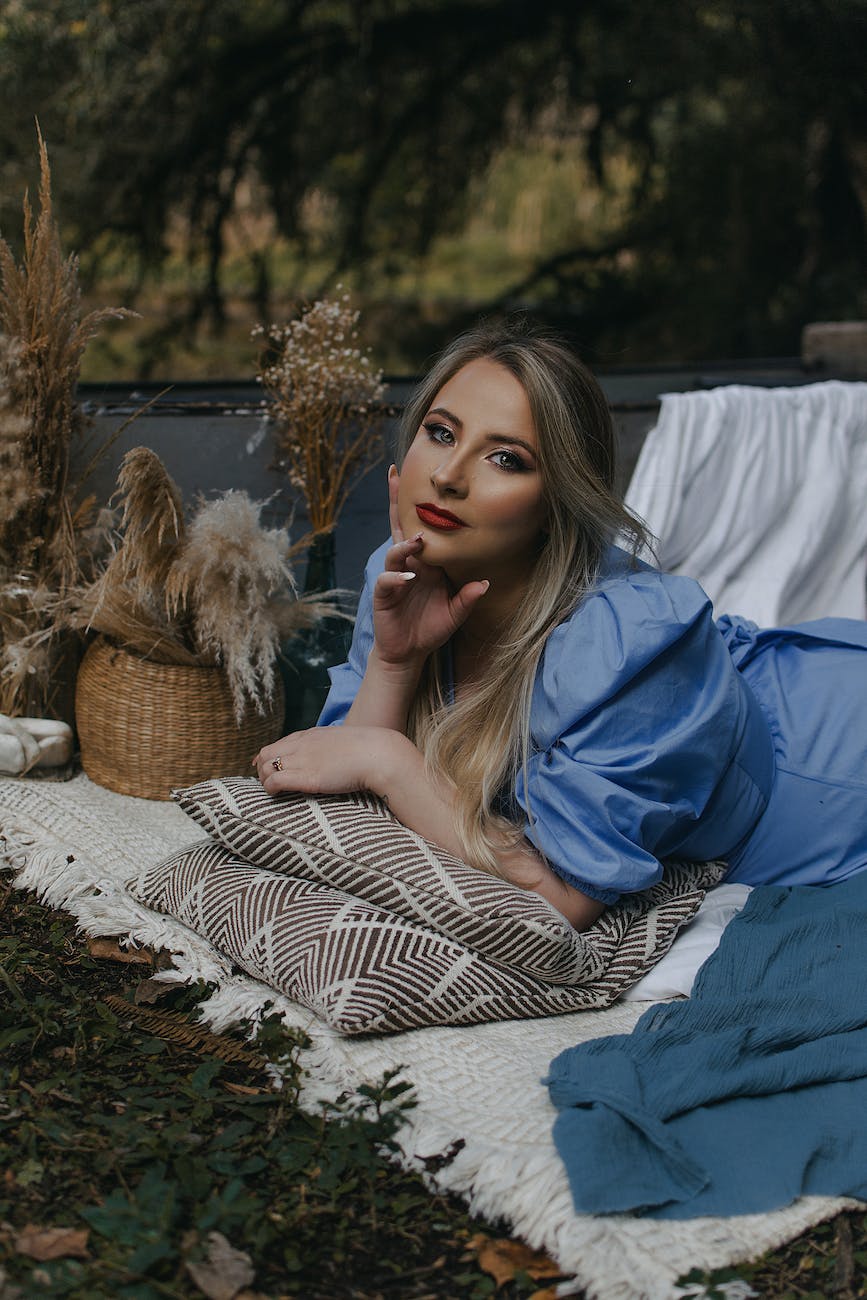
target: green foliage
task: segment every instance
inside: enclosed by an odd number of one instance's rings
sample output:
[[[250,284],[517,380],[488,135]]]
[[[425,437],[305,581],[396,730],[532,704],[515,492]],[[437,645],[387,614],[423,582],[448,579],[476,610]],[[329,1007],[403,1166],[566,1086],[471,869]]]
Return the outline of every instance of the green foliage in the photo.
[[[0,1292],[11,1300],[38,1295],[76,1300],[155,1300],[201,1296],[188,1269],[207,1259],[210,1234],[217,1231],[253,1262],[257,1300],[412,1300],[485,1300],[518,1300],[540,1289],[529,1270],[498,1287],[467,1247],[477,1227],[458,1204],[429,1192],[420,1177],[403,1172],[387,1158],[400,1145],[402,1120],[414,1104],[410,1085],[397,1070],[312,1114],[298,1109],[303,1037],[272,1013],[264,1015],[255,1033],[255,1052],[281,1067],[285,1086],[278,1092],[249,1057],[237,1064],[237,1037],[208,1035],[209,1053],[140,1030],[131,1000],[128,1015],[114,1009],[131,969],[91,957],[71,921],[13,890],[0,872]],[[696,1269],[680,1281],[703,1300],[726,1296],[724,1284],[739,1278],[761,1295],[788,1300],[809,1296],[867,1297],[867,1213],[840,1215],[754,1263],[708,1273]],[[38,1263],[17,1248],[18,1234],[26,1227],[89,1230],[85,1251]],[[210,990],[201,985],[166,993],[173,1012],[191,1011]],[[442,1166],[455,1154],[447,1151],[425,1163]]]
[[[766,354],[796,350],[802,324],[867,313],[867,82],[861,68],[867,21],[863,0],[715,3],[666,0],[651,11],[634,0],[365,0],[159,0],[38,3],[16,0],[0,22],[0,78],[11,110],[0,123],[7,196],[28,170],[36,111],[53,151],[67,219],[93,273],[137,259],[140,282],[149,268],[180,266],[193,297],[177,306],[176,328],[233,329],[225,295],[253,303],[252,319],[274,318],[270,296],[315,295],[338,276],[353,284],[363,303],[404,293],[417,300],[402,317],[382,311],[375,346],[401,333],[396,361],[411,367],[470,313],[523,303],[570,329],[604,361]],[[433,261],[455,259],[446,309],[408,329]],[[456,257],[469,230],[480,240],[478,204],[489,200],[497,192],[487,224],[495,282],[470,249]],[[154,330],[141,344],[154,364],[170,335]]]
[[[130,970],[89,957],[71,922],[0,886],[5,935],[0,941],[0,1275],[32,1294],[87,1300],[199,1295],[186,1266],[206,1259],[210,1233],[218,1232],[253,1260],[258,1294],[335,1297],[370,1294],[376,1277],[405,1267],[424,1276],[463,1256],[471,1225],[463,1211],[429,1194],[420,1178],[403,1173],[386,1159],[397,1147],[404,1116],[413,1104],[410,1086],[397,1071],[319,1111],[308,1114],[297,1107],[302,1037],[272,1014],[264,1017],[256,1034],[255,1050],[280,1066],[286,1084],[278,1091],[246,1064],[238,1065],[141,1032],[133,1014],[118,1013],[101,1000]],[[85,1257],[36,1262],[16,1249],[17,1236],[27,1225],[89,1230]],[[431,1217],[444,1230],[426,1250],[419,1226]],[[166,995],[182,1007],[190,994]],[[482,1272],[462,1264],[478,1283]]]
[[[750,1287],[756,1296],[773,1296],[777,1300],[823,1300],[832,1295],[851,1300],[863,1300],[867,1295],[867,1214],[845,1213],[817,1226],[810,1232],[753,1262],[732,1268],[705,1272],[696,1268],[679,1280],[679,1285],[688,1289],[684,1300],[694,1293],[697,1300],[728,1300],[727,1283],[739,1282]]]

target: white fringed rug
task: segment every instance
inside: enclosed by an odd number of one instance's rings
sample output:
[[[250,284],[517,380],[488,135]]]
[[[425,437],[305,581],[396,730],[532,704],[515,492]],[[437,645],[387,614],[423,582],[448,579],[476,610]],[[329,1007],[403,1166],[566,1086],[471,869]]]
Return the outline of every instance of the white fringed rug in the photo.
[[[414,1086],[418,1103],[400,1136],[408,1167],[463,1142],[454,1159],[431,1179],[439,1188],[459,1194],[480,1217],[505,1220],[514,1234],[550,1254],[574,1281],[562,1293],[584,1288],[591,1300],[670,1300],[688,1293],[677,1290],[676,1279],[694,1269],[711,1270],[756,1257],[856,1202],[814,1196],[770,1214],[676,1222],[645,1221],[634,1216],[580,1217],[572,1208],[567,1178],[550,1136],[555,1112],[540,1081],[554,1055],[577,1042],[611,1033],[629,1032],[647,1004],[633,1003],[559,1017],[455,1028],[434,1028],[365,1039],[342,1037],[311,1017],[310,1013],[257,981],[237,973],[210,945],[178,922],[147,910],[130,896],[123,885],[143,867],[202,837],[200,831],[176,806],[115,795],[80,776],[64,784],[0,778],[0,850],[18,871],[17,884],[35,891],[46,904],[69,911],[89,935],[127,935],[137,943],[169,949],[175,954],[175,978],[202,978],[218,986],[203,1008],[207,1023],[217,1032],[244,1017],[254,1019],[268,1000],[294,1026],[304,1027],[312,1042],[302,1059],[309,1076],[304,1097],[311,1104],[363,1083],[377,1081],[385,1071],[399,1066]]]

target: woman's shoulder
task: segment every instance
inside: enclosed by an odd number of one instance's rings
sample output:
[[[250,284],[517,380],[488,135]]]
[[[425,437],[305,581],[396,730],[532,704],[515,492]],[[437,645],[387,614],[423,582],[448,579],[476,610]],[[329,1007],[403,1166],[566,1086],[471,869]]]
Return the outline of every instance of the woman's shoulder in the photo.
[[[669,644],[679,639],[685,629],[712,617],[712,603],[698,582],[688,577],[663,572],[613,545],[605,553],[596,581],[573,613],[555,631],[551,640],[561,639],[567,644],[595,639],[607,629],[606,646],[618,658],[633,646]]]
[[[560,711],[582,712],[609,699],[653,666],[677,653],[681,673],[687,660],[698,662],[705,656],[709,641],[721,641],[713,623],[712,603],[699,584],[690,578],[663,573],[614,546],[606,553],[597,581],[572,614],[553,631],[546,644],[536,688]]]

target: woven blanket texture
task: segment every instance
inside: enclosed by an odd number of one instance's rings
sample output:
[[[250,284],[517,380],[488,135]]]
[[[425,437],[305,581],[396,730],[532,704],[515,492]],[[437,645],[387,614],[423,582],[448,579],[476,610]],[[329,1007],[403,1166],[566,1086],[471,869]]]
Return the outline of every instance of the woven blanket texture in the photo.
[[[0,778],[0,853],[17,872],[17,885],[35,891],[46,904],[69,911],[88,935],[127,935],[133,942],[167,949],[175,953],[175,967],[161,978],[212,981],[217,989],[203,1007],[205,1022],[217,1032],[245,1017],[254,1021],[266,1002],[309,1035],[311,1043],[302,1060],[308,1076],[302,1100],[309,1108],[398,1067],[414,1086],[417,1103],[401,1133],[404,1164],[419,1169],[422,1160],[463,1142],[454,1159],[429,1180],[439,1188],[460,1195],[476,1215],[507,1221],[513,1234],[549,1253],[574,1280],[561,1293],[583,1290],[591,1300],[673,1300],[682,1294],[675,1282],[693,1268],[711,1270],[753,1258],[856,1203],[838,1198],[809,1197],[774,1213],[657,1223],[628,1215],[600,1216],[575,1214],[566,1173],[552,1142],[554,1110],[541,1080],[552,1057],[577,1043],[610,1034],[629,1033],[646,1005],[622,1002],[607,1009],[539,1019],[426,1029],[395,1035],[348,1038],[328,1028],[297,1004],[232,968],[231,963],[187,927],[136,902],[124,886],[147,865],[200,838],[200,831],[177,807],[113,794],[80,776],[62,785]]]

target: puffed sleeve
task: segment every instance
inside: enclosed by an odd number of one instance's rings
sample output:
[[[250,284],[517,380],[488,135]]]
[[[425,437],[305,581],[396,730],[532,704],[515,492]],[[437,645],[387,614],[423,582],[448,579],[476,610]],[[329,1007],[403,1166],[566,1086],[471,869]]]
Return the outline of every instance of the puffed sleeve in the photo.
[[[746,693],[713,620],[710,599],[693,580],[642,568],[601,584],[549,639],[535,684],[531,716],[532,748],[526,783],[519,772],[515,795],[527,818],[526,833],[559,875],[589,896],[610,904],[623,893],[646,889],[661,878],[660,858],[679,854],[691,859],[720,856],[748,831],[764,808],[772,754],[766,725]]]
[[[321,726],[339,725],[343,722],[354,700],[363,678],[374,638],[372,603],[374,586],[377,578],[384,568],[385,555],[392,543],[388,540],[372,554],[366,566],[365,579],[361,593],[347,662],[329,669],[331,686],[317,724]]]

